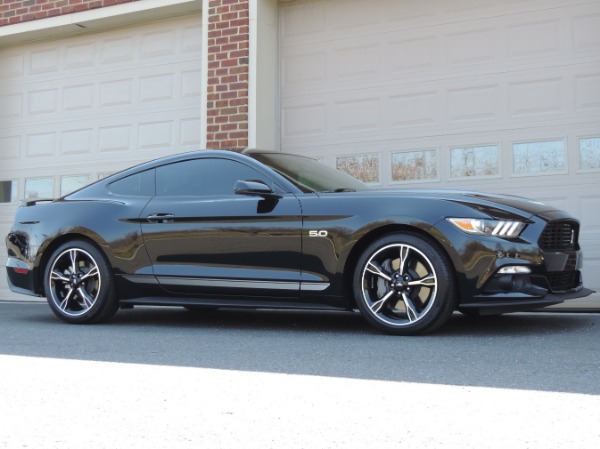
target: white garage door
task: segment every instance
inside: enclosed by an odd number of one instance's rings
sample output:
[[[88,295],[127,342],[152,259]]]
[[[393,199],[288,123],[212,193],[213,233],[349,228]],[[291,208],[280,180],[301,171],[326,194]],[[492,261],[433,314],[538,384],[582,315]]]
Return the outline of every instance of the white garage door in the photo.
[[[281,64],[281,149],[308,155],[344,169],[376,185],[466,188],[529,196],[555,205],[581,218],[585,261],[584,282],[600,291],[600,2],[577,0],[371,0],[300,0],[280,4]]]
[[[70,38],[0,50],[0,271],[5,272],[6,250],[4,241],[19,198],[58,197],[101,177],[139,162],[169,154],[196,149],[200,143],[201,43],[201,16],[191,16]],[[14,297],[8,290],[4,273],[0,275],[0,300]]]

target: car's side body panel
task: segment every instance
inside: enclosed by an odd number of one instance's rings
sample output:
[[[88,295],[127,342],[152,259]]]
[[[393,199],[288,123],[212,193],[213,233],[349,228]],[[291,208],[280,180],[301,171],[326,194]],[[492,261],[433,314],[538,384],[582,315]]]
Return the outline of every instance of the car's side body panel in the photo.
[[[261,295],[269,291],[278,291],[280,296],[298,296],[301,282],[301,215],[299,202],[293,194],[286,194],[275,200],[239,195],[178,199],[167,197],[156,197],[144,208],[143,217],[169,214],[169,218],[143,221],[142,228],[145,245],[154,266],[154,273],[166,293],[181,294],[208,295],[234,293],[252,296]]]

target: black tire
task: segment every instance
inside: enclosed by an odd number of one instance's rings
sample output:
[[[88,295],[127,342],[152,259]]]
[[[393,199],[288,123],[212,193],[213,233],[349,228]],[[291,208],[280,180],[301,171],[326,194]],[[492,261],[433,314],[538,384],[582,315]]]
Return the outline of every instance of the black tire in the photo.
[[[115,294],[114,279],[111,268],[104,255],[99,249],[90,243],[82,240],[73,240],[63,244],[54,251],[45,267],[44,276],[44,284],[45,292],[49,305],[56,316],[68,323],[82,323],[101,322],[107,320],[115,314],[119,305]]]
[[[396,335],[415,335],[433,331],[446,323],[456,306],[457,298],[454,271],[445,254],[433,242],[412,233],[396,233],[384,236],[370,244],[359,258],[353,278],[353,291],[357,305],[366,321],[383,332]]]

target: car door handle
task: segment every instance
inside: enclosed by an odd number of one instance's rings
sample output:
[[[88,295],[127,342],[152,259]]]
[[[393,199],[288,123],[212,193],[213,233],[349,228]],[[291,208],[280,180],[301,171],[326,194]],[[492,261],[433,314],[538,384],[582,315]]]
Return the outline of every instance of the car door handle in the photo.
[[[176,215],[169,213],[155,213],[157,214],[152,214],[147,216],[147,220],[150,222],[162,223],[166,223],[170,220],[174,219]]]

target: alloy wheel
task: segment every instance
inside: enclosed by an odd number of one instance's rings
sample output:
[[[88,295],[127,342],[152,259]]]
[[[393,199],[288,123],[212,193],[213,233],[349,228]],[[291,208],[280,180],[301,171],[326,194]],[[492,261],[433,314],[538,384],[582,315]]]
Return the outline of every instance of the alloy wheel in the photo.
[[[369,257],[362,270],[361,276],[362,298],[370,313],[375,319],[389,326],[396,327],[411,326],[423,319],[428,313],[435,301],[438,290],[438,279],[434,266],[426,255],[416,247],[406,243],[395,243],[381,247]]]
[[[97,262],[88,252],[78,248],[70,248],[60,253],[55,259],[48,274],[49,296],[61,313],[71,317],[81,316],[90,310],[98,299],[102,283],[101,275]]]

